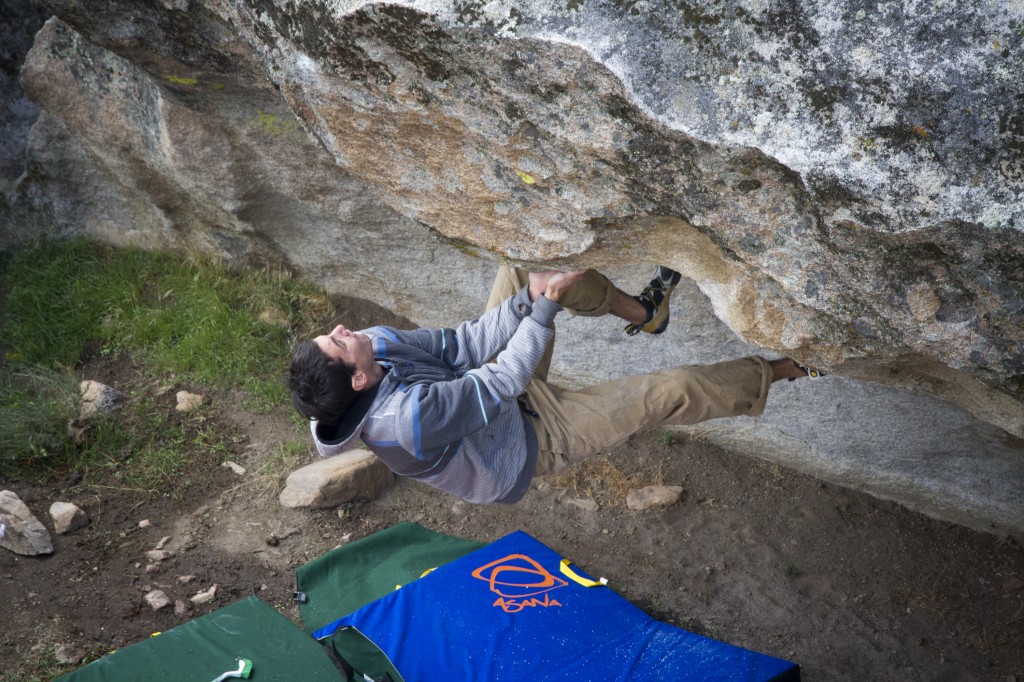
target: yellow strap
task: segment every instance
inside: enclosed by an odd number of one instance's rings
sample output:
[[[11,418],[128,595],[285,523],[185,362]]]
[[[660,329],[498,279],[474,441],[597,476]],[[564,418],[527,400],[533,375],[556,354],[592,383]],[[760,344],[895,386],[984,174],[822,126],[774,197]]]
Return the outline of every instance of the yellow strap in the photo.
[[[603,577],[598,581],[594,581],[583,577],[574,572],[570,567],[571,562],[567,559],[562,559],[559,568],[561,573],[584,587],[590,588],[607,584],[607,580]]]
[[[420,578],[421,578],[427,575],[433,571],[436,570],[436,567],[433,567],[426,570],[421,574]],[[395,590],[399,590],[402,586],[403,585],[396,585]]]

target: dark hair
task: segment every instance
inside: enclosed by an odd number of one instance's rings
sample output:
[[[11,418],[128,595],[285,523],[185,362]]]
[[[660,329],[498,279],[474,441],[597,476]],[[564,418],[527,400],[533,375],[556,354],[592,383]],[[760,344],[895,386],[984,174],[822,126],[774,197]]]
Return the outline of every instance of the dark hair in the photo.
[[[351,365],[329,358],[314,341],[306,340],[299,345],[290,364],[288,381],[294,406],[306,419],[315,419],[326,424],[338,422],[354,401],[358,394],[352,385],[352,377],[355,371],[355,365]]]

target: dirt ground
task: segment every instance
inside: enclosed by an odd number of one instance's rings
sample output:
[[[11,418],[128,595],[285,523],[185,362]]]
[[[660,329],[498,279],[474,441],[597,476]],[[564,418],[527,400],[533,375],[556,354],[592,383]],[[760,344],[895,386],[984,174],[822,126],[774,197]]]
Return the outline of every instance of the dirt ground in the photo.
[[[58,644],[64,655],[89,660],[254,594],[299,623],[298,610],[291,601],[295,568],[335,547],[406,520],[459,537],[489,542],[517,529],[525,530],[594,575],[607,577],[622,594],[654,616],[694,632],[800,663],[804,680],[1011,680],[1024,681],[1024,550],[1014,542],[923,517],[902,507],[666,431],[652,430],[561,478],[539,480],[518,506],[471,506],[409,480],[399,481],[379,499],[326,510],[288,510],[276,502],[282,481],[253,474],[283,443],[296,440],[296,427],[284,408],[270,415],[245,412],[238,396],[179,385],[162,398],[173,412],[174,389],[192,389],[212,397],[200,416],[206,426],[231,435],[229,452],[198,453],[185,488],[153,497],[68,479],[37,487],[0,479],[0,488],[13,488],[47,526],[49,505],[56,500],[72,501],[88,511],[90,526],[66,536],[54,536],[55,553],[34,559],[0,549],[0,677],[8,681],[27,657]],[[660,511],[634,512],[625,506],[625,490],[655,482],[684,487],[681,502]],[[213,602],[177,615],[171,606],[155,612],[141,600],[148,589],[157,588],[182,601],[216,583],[218,590]],[[98,359],[81,372],[129,392],[147,381],[121,362]],[[146,556],[164,537],[173,556],[148,574]],[[600,509],[590,512],[571,503],[576,499],[595,499]],[[229,459],[249,469],[241,476],[220,465]]]

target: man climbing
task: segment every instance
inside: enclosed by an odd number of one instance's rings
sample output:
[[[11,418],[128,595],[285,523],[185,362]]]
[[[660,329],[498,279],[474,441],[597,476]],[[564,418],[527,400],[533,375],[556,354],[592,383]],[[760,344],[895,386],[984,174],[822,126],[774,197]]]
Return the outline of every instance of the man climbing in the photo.
[[[611,314],[628,322],[626,333],[662,333],[669,323],[669,298],[681,275],[663,266],[640,296],[629,296],[595,270],[570,273],[500,269],[484,315],[452,329],[419,329],[407,331],[378,326],[355,333],[341,326],[298,347],[290,368],[289,380],[294,406],[309,420],[318,452],[325,457],[343,452],[360,440],[397,474],[410,477],[474,503],[515,503],[525,494],[534,475],[551,474],[617,444],[645,426],[691,424],[721,417],[762,414],[771,382],[818,374],[788,359],[769,361],[756,356],[705,366],[681,367],[613,380],[578,391],[566,391],[546,382],[554,338],[554,318],[563,308],[584,317]]]

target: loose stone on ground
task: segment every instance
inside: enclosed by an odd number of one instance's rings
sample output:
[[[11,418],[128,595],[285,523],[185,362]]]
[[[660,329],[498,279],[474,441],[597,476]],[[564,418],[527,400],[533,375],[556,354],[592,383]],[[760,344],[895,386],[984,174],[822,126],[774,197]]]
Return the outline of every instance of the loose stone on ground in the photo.
[[[285,489],[280,493],[279,500],[283,506],[291,508],[306,507],[323,508],[332,507],[359,499],[376,499],[384,489],[393,483],[394,475],[373,453],[366,450],[353,450],[342,454],[322,459],[295,471],[288,476]]]
[[[201,395],[195,394],[185,391],[179,391],[176,395],[176,402],[177,400],[176,410],[180,412],[188,412],[196,409],[203,404],[205,397]]]
[[[643,488],[630,490],[627,494],[627,508],[634,510],[641,511],[671,506],[681,498],[683,491],[682,486],[650,486]]]
[[[4,536],[0,541],[0,546],[21,555],[32,556],[43,554],[49,554],[53,552],[52,540],[49,532],[45,527],[32,513],[16,494],[8,490],[0,491],[0,515],[4,520],[6,528]]]
[[[61,535],[72,532],[88,525],[89,521],[87,514],[80,508],[71,503],[57,501],[50,506],[49,512],[54,524],[54,529],[56,534]]]
[[[169,605],[172,602],[162,590],[152,590],[145,595],[144,598],[145,602],[154,610],[159,610]]]

